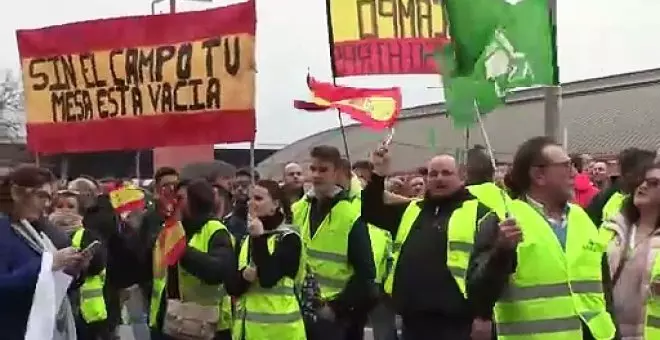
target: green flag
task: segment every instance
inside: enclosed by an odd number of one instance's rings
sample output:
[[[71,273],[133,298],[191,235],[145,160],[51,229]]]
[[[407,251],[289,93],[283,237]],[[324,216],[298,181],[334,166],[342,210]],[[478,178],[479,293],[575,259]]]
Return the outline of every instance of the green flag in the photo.
[[[488,113],[503,103],[505,95],[512,89],[537,85],[546,85],[556,83],[555,50],[547,0],[444,0],[450,27],[451,41],[436,52],[436,61],[442,71],[446,105],[455,126],[464,127],[474,123],[476,119],[476,109],[481,114]]]

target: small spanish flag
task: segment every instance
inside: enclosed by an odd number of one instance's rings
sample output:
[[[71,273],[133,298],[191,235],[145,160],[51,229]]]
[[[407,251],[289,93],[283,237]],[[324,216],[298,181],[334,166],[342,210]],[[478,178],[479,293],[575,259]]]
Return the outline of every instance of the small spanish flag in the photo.
[[[180,221],[174,218],[170,218],[165,222],[164,227],[159,234],[155,245],[153,257],[154,275],[163,274],[168,266],[171,266],[177,263],[185,251],[186,244],[185,231]]]
[[[121,215],[127,213],[137,210],[142,210],[145,206],[145,195],[143,190],[136,186],[131,184],[132,185],[124,185],[114,189],[109,192],[110,201],[117,214]]]
[[[320,82],[308,75],[307,82],[309,88],[313,96],[312,102],[300,101],[298,100],[294,101],[294,107],[298,109],[309,111],[319,111],[333,108],[337,109],[341,112],[348,114],[363,125],[370,128],[379,130],[392,127],[396,120],[401,110],[401,93],[400,88],[372,89],[338,86],[328,83]]]

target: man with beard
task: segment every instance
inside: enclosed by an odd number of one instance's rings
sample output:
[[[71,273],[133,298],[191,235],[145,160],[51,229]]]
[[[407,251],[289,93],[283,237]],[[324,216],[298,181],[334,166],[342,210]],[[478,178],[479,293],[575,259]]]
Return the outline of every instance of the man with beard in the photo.
[[[391,294],[396,311],[403,317],[403,338],[419,340],[443,339],[462,340],[490,338],[491,333],[489,320],[475,320],[465,289],[465,273],[474,238],[478,225],[490,220],[497,220],[497,216],[467,191],[454,158],[449,155],[434,156],[427,164],[426,192],[423,198],[414,200],[408,203],[386,204],[383,198],[385,177],[389,174],[390,156],[386,147],[381,147],[372,154],[374,169],[371,180],[362,193],[362,217],[369,223],[388,231],[394,236],[393,265],[384,285],[385,292]]]

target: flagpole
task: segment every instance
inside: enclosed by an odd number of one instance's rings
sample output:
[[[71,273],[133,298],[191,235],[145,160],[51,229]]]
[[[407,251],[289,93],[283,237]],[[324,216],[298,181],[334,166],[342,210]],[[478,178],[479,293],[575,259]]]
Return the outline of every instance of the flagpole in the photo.
[[[250,150],[249,154],[250,158],[250,172],[251,182],[253,186],[256,184],[255,171],[255,143],[254,141],[250,141]]]
[[[496,159],[495,161],[494,153],[490,139],[482,119],[477,102],[475,100],[474,105],[474,110],[481,132],[483,138],[486,145],[487,152],[490,159],[491,165],[494,170],[497,169]],[[504,190],[500,190],[501,196],[503,200],[505,208],[505,211],[507,218],[510,216],[510,211],[507,196]]]
[[[330,0],[326,0],[326,7],[327,25],[329,44],[331,72],[332,79],[333,85],[336,85],[336,71],[334,63],[334,50],[333,46],[334,38],[332,26],[331,9]],[[337,115],[339,123],[339,127],[341,132],[343,145],[346,158],[350,163],[350,154],[346,134],[345,128],[341,114],[342,113],[337,109]]]
[[[559,104],[561,96],[561,89],[559,81],[559,73],[557,45],[557,0],[548,0],[550,21],[551,25],[552,51],[553,73],[553,85],[545,87],[544,114],[544,127],[545,135],[553,138],[558,142],[560,138],[560,115]]]

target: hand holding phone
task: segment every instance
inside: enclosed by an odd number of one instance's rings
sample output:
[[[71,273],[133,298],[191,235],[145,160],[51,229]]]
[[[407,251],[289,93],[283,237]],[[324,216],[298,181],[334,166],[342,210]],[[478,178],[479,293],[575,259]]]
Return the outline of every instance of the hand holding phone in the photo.
[[[95,240],[84,249],[80,252],[84,255],[87,256],[92,256],[99,250],[101,246],[101,242],[97,240]]]

